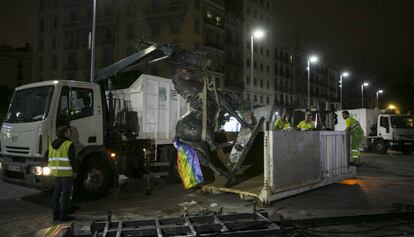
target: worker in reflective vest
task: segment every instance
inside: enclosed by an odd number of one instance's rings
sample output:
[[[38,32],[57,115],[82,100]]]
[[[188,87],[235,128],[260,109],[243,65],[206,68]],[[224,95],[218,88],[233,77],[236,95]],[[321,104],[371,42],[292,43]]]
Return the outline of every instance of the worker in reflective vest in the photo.
[[[69,215],[70,200],[72,189],[74,176],[77,167],[76,154],[74,146],[72,142],[69,138],[71,135],[71,127],[66,125],[67,126],[62,126],[57,129],[57,138],[49,144],[48,155],[48,164],[51,174],[54,178],[53,210],[53,220],[68,221],[75,219]]]
[[[310,120],[312,119],[312,115],[310,113],[306,113],[305,120],[301,121],[296,127],[296,130],[306,131],[309,130],[313,130],[315,128],[314,123]]]
[[[359,166],[361,164],[360,155],[360,151],[359,151],[362,141],[363,141],[364,133],[361,127],[359,122],[355,119],[351,117],[348,111],[343,111],[342,114],[343,118],[345,121],[346,131],[350,133],[351,135],[352,156],[352,164]]]
[[[274,129],[277,130],[286,130],[290,128],[290,124],[288,120],[287,121],[287,117],[286,113],[283,113],[280,118],[277,119],[274,124]]]

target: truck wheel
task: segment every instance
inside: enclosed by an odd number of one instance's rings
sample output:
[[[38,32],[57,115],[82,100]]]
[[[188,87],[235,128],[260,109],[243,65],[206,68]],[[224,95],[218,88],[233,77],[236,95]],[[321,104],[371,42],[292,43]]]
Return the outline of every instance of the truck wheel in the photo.
[[[103,196],[109,189],[111,185],[112,176],[112,172],[110,167],[104,160],[97,158],[91,158],[86,165],[82,170],[80,174],[79,180],[81,187],[82,194],[88,199],[97,199]]]
[[[379,153],[380,154],[385,154],[387,151],[387,147],[384,141],[385,140],[379,139],[374,142],[374,148],[375,152]]]
[[[374,149],[374,145],[371,140],[367,140],[367,142],[366,146],[364,150],[367,152],[372,152]]]

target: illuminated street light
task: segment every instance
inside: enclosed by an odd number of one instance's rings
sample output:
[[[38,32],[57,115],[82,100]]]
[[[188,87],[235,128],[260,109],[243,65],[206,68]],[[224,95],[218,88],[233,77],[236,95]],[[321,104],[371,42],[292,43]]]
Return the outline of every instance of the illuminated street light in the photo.
[[[263,38],[265,36],[265,32],[261,29],[257,29],[252,33],[254,34],[252,34],[254,38],[259,39]]]
[[[251,45],[251,55],[250,70],[250,75],[252,82],[254,79],[254,72],[253,68],[254,62],[254,49],[253,51],[254,45],[254,39],[260,39],[264,37],[265,36],[265,32],[262,29],[258,28],[253,31],[250,37]]]
[[[362,108],[364,108],[364,87],[366,87],[370,84],[366,82],[365,81],[362,85],[361,83],[361,92],[362,100],[361,98],[362,104]]]
[[[311,56],[310,55],[309,60],[311,63],[316,63],[318,61],[318,57],[316,56]]]
[[[376,106],[378,110],[379,108],[379,94],[382,94],[384,92],[381,88],[380,90],[377,90],[376,95]]]
[[[340,104],[342,110],[343,107],[343,78],[348,77],[349,75],[349,73],[347,72],[343,72],[342,74],[341,72],[340,79]]]
[[[397,108],[394,104],[390,104],[388,107],[389,110],[395,110]]]
[[[310,107],[310,72],[311,68],[310,67],[311,63],[315,63],[318,62],[318,57],[313,55],[309,57],[307,61],[308,80],[308,86],[307,90],[308,89],[307,108],[309,111]]]

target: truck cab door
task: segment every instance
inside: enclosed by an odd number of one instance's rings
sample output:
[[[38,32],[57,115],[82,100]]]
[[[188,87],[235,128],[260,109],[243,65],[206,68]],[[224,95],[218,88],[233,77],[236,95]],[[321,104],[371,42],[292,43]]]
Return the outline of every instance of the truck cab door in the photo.
[[[101,104],[99,99],[99,92],[97,92],[91,88],[73,87],[64,86],[61,91],[56,121],[56,127],[69,123],[72,128],[72,135],[71,139],[73,142],[77,151],[78,152],[85,147],[89,145],[102,145],[102,125]]]
[[[389,116],[379,115],[378,119],[378,123],[379,125],[377,128],[377,130],[378,136],[382,137],[385,140],[390,140],[392,139],[392,135],[390,127],[390,118]]]

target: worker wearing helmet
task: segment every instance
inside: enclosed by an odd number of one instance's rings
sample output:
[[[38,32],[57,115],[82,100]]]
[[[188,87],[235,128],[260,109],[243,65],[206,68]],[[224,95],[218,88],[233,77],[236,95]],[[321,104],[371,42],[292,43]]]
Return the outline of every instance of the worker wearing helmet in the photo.
[[[346,132],[350,133],[351,134],[352,156],[352,163],[356,165],[360,165],[361,164],[360,155],[360,151],[359,151],[364,135],[364,133],[361,127],[359,122],[355,119],[351,117],[348,111],[343,111],[342,114],[344,121],[345,119]]]
[[[284,113],[275,121],[274,125],[274,129],[277,130],[285,130],[290,128],[290,124],[288,120],[287,121],[287,117],[286,113]]]
[[[297,130],[305,131],[312,130],[315,128],[314,124],[311,120],[312,116],[310,113],[306,113],[305,120],[301,121],[297,126],[296,129]]]

